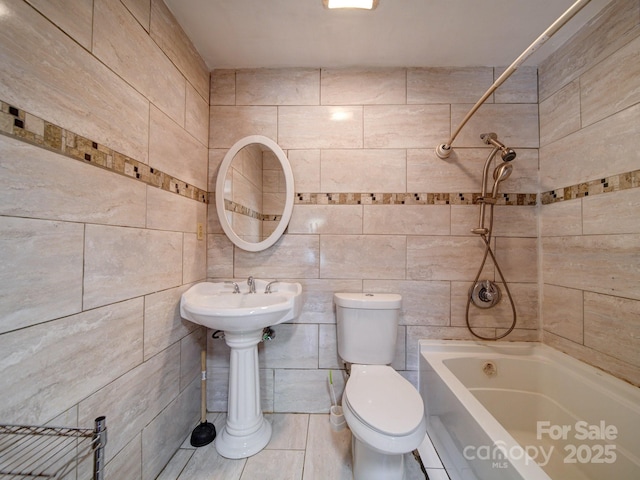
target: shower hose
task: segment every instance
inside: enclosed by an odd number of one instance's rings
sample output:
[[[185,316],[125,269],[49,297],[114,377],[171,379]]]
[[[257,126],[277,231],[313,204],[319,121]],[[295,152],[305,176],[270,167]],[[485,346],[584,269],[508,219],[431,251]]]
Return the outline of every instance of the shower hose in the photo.
[[[511,325],[506,332],[501,335],[493,337],[488,337],[481,335],[474,331],[470,323],[469,314],[470,307],[472,300],[472,296],[469,292],[466,308],[466,324],[468,329],[474,336],[483,340],[495,341],[503,338],[510,334],[515,327],[517,317],[515,304],[507,283],[498,262],[490,245],[491,235],[493,227],[493,204],[489,204],[490,207],[489,212],[490,216],[488,232],[480,235],[485,244],[485,249],[482,261],[479,268],[472,285],[476,284],[486,263],[488,255],[490,256],[499,275],[509,299],[512,311],[512,321]]]

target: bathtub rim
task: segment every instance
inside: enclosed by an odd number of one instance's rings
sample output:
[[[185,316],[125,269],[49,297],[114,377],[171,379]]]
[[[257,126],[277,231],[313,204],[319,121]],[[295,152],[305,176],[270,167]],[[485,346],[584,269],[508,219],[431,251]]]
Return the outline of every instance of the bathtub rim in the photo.
[[[481,414],[482,418],[477,420],[490,442],[500,442],[507,449],[521,445],[513,437],[449,368],[444,360],[464,357],[499,360],[501,356],[518,357],[543,362],[571,372],[591,388],[595,388],[614,401],[619,402],[640,413],[640,388],[556,349],[540,342],[490,342],[471,340],[440,340],[420,339],[419,344],[420,357],[424,357],[429,369],[436,373],[445,386],[454,393],[461,405],[469,415]],[[520,476],[529,480],[551,480],[544,470],[533,461],[515,460],[509,459],[510,463]],[[428,431],[432,434],[433,428],[427,410],[427,401],[425,397],[425,414],[428,420]],[[419,380],[423,381],[423,366],[421,358]],[[437,453],[450,458],[451,452],[446,451]],[[423,393],[421,384],[419,390]]]

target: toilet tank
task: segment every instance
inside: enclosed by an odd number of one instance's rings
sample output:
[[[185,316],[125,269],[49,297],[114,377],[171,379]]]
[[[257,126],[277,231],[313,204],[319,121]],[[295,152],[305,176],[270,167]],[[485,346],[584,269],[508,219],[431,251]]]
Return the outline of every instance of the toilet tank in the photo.
[[[343,361],[359,364],[382,365],[390,364],[394,360],[399,318],[402,298],[399,294],[371,293],[334,293],[334,300],[336,307],[337,338],[338,354]]]

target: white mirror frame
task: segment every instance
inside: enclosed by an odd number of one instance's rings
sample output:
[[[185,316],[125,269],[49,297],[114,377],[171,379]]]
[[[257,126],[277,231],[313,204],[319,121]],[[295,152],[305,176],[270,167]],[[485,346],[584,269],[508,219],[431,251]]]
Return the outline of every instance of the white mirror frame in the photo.
[[[265,250],[277,242],[287,227],[293,210],[294,198],[294,178],[290,164],[284,152],[277,143],[267,137],[259,135],[251,135],[241,139],[234,144],[226,154],[221,164],[217,175],[215,196],[217,213],[221,225],[226,235],[235,245],[244,250],[254,252]],[[225,211],[224,190],[226,176],[236,154],[243,148],[252,144],[259,144],[271,150],[277,156],[284,173],[286,190],[285,197],[285,204],[281,219],[278,225],[269,237],[260,242],[248,242],[237,235],[230,224]]]

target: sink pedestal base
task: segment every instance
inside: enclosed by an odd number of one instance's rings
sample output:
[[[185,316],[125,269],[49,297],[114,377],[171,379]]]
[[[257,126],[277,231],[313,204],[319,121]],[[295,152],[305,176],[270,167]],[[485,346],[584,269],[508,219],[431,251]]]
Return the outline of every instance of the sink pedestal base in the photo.
[[[268,444],[271,436],[271,426],[268,421],[264,419],[261,408],[258,356],[257,344],[262,340],[262,329],[254,331],[246,332],[225,332],[225,341],[231,349],[230,360],[227,423],[220,432],[215,441],[216,450],[221,456],[232,459],[246,458],[259,452]]]

